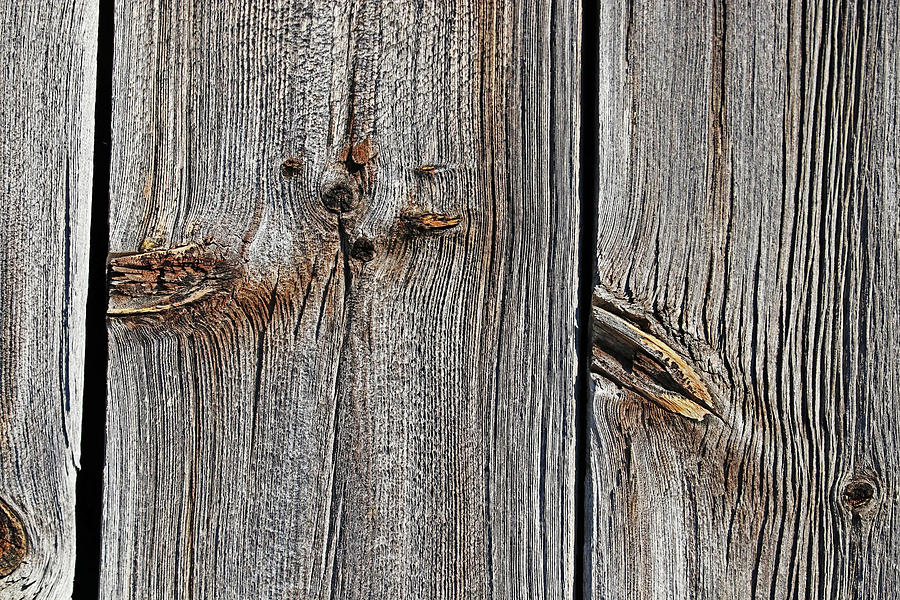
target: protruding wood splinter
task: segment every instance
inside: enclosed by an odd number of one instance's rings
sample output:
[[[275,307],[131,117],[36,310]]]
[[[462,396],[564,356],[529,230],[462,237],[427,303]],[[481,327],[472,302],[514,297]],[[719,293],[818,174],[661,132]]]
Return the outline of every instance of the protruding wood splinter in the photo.
[[[593,306],[593,354],[592,369],[622,386],[637,393],[670,411],[698,421],[713,412],[712,396],[696,371],[671,347],[651,334],[641,330],[624,319],[598,306]]]

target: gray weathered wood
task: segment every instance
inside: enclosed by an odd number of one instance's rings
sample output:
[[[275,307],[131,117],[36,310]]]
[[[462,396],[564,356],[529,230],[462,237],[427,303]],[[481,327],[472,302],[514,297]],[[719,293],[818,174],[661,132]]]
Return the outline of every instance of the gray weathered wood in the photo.
[[[900,343],[898,160],[900,25],[897,3],[779,3],[603,2],[600,14],[600,177],[595,391],[590,426],[588,583],[595,598],[890,598],[900,586],[898,518]],[[686,377],[676,358],[697,372],[710,393],[708,403],[685,387]],[[658,397],[661,388],[680,400],[674,404]]]
[[[571,598],[573,576],[574,342],[577,212],[578,6],[572,2],[323,0],[225,3],[119,0],[116,5],[111,214],[109,402],[102,580],[102,598]]]
[[[76,473],[79,457],[92,174],[97,23],[97,3],[80,1],[51,3],[34,0],[23,0],[0,5],[0,61],[4,73],[0,90],[0,188],[4,200],[0,211],[0,598],[61,599],[71,597],[75,552],[74,510]]]

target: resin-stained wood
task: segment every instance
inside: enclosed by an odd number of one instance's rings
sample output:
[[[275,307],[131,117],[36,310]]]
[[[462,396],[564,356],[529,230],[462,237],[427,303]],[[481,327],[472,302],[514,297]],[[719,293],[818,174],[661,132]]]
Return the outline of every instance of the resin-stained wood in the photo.
[[[105,598],[571,598],[574,572],[574,414],[578,124],[578,6],[570,2],[275,1],[262,3],[146,2],[116,2],[110,245],[109,392],[101,596]]]
[[[0,63],[4,68],[0,93],[0,188],[3,202],[0,211],[0,598],[69,599],[72,593],[75,557],[75,484],[80,454],[85,327],[92,183],[97,26],[97,3],[79,1],[52,3],[24,0],[0,6]]]
[[[594,598],[889,598],[900,585],[898,519],[900,344],[898,150],[900,51],[897,3],[733,3],[605,2],[599,13],[599,165],[598,228],[594,392],[591,408],[587,586]],[[687,392],[679,361],[696,373],[710,394],[706,415],[664,403],[664,395]],[[650,361],[653,339],[671,349],[666,361]]]

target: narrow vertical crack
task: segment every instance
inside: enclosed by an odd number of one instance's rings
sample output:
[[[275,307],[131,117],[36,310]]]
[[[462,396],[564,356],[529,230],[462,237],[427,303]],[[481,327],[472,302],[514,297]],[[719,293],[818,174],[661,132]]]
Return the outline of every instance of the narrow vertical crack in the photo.
[[[593,290],[596,278],[599,161],[599,111],[598,100],[599,66],[599,17],[597,6],[584,2],[582,9],[580,124],[580,183],[579,198],[580,232],[578,248],[578,264],[577,348],[578,364],[576,387],[575,420],[576,424],[575,459],[575,532],[573,600],[581,600],[591,596],[591,578],[590,532],[591,520],[589,469],[590,447],[588,436],[592,390],[590,371],[592,350],[591,329],[591,311]]]
[[[112,75],[114,40],[114,0],[99,0],[94,147],[94,167],[91,218],[84,371],[81,465],[76,482],[76,553],[72,600],[99,598],[102,545],[102,481],[105,452],[107,377],[107,341],[106,318],[107,304],[106,265],[109,243],[109,189],[111,154]]]

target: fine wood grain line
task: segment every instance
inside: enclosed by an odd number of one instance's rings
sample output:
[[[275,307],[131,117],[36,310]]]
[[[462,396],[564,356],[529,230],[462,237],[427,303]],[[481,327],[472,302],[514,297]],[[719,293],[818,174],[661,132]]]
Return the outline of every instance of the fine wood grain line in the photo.
[[[0,213],[0,597],[13,599],[70,599],[75,557],[75,482],[79,461],[92,175],[96,61],[97,7],[94,2],[74,1],[53,3],[25,0],[0,5],[0,60],[4,74],[0,94],[0,189],[4,201]]]
[[[316,0],[224,3],[118,0],[113,97],[108,415],[101,598],[571,599],[574,567],[574,412],[578,125],[578,5],[570,2]]]
[[[600,6],[599,103],[598,294],[619,313],[640,317],[640,329],[672,343],[721,403],[721,419],[686,420],[598,372],[590,421],[588,583],[592,598],[889,598],[900,585],[898,519],[900,345],[897,332],[900,321],[900,215],[897,136],[900,123],[900,16],[896,2],[723,3],[611,2]]]

